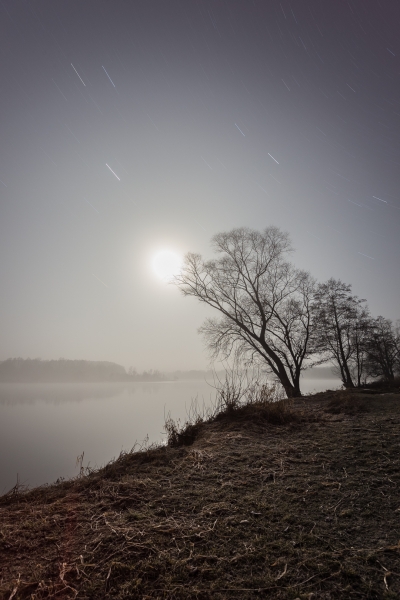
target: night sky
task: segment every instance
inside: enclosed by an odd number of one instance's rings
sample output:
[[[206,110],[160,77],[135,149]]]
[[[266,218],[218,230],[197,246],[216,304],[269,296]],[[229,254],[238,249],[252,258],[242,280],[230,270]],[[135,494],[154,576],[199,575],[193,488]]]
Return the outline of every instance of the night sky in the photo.
[[[243,226],[260,229],[273,224],[290,233],[295,250],[293,261],[322,281],[334,276],[352,284],[354,293],[368,300],[372,314],[400,318],[400,35],[400,5],[398,0],[224,0],[0,0],[0,194],[1,360],[9,357],[108,360],[142,369],[205,368],[208,359],[197,331],[208,311],[156,278],[150,265],[158,250],[197,251],[210,257],[210,238],[217,232]]]

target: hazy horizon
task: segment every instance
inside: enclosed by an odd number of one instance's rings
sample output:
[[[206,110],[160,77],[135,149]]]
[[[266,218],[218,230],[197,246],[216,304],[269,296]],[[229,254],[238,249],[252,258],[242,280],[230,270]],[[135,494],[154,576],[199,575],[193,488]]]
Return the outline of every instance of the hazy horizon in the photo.
[[[400,128],[399,73],[400,41],[398,35],[400,8],[394,3],[353,0],[345,3],[311,0],[301,6],[288,1],[142,0],[123,2],[41,0],[27,2],[0,2],[1,101],[0,193],[1,361],[10,357],[109,361],[142,371],[153,368],[162,371],[208,369],[209,361],[197,329],[213,311],[182,295],[155,273],[152,262],[159,251],[170,250],[182,256],[190,250],[212,258],[210,239],[215,233],[243,226],[261,230],[272,224],[289,233],[295,249],[292,261],[322,281],[335,277],[353,285],[353,293],[368,301],[372,314],[399,319]]]
[[[102,382],[147,381],[152,382],[163,381],[162,377],[171,377],[175,380],[184,379],[200,380],[209,375],[215,382],[223,383],[226,374],[232,373],[232,368],[226,363],[216,363],[208,369],[201,370],[197,369],[191,370],[177,369],[170,371],[163,371],[156,369],[140,371],[109,361],[93,361],[71,360],[63,358],[56,360],[24,359],[18,358],[10,358],[0,362],[0,383],[36,383],[79,382]],[[303,370],[302,379],[336,379],[340,381],[337,370],[333,364],[326,363]],[[260,373],[257,367],[254,371],[250,368],[245,370],[249,377],[262,375],[263,378],[266,372]],[[271,373],[270,377],[272,381],[274,377]]]

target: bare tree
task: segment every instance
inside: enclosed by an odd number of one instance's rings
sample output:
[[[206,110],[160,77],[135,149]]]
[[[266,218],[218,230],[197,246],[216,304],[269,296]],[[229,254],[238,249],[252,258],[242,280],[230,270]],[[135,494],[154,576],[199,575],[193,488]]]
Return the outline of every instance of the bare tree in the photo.
[[[316,300],[313,325],[314,332],[318,341],[318,350],[334,363],[345,387],[351,388],[361,384],[365,375],[366,343],[368,336],[371,321],[368,310],[364,305],[365,301],[351,295],[351,286],[340,281],[332,278],[325,283],[319,285],[315,296]]]
[[[186,255],[183,269],[174,282],[186,296],[192,296],[216,309],[220,313],[221,319],[208,319],[200,329],[213,356],[222,355],[225,359],[234,353],[252,364],[259,362],[280,381],[288,397],[301,397],[300,379],[301,371],[322,361],[318,360],[312,362],[311,357],[314,352],[311,324],[315,282],[308,273],[297,269],[286,260],[291,247],[288,235],[275,227],[268,227],[262,232],[241,228],[215,235],[212,240],[213,248],[221,257],[205,262],[200,255],[191,253]]]
[[[396,374],[400,374],[400,320],[398,319],[395,323],[393,327],[394,331],[394,339],[397,356],[397,357],[395,365],[395,370]]]
[[[400,336],[399,327],[394,327],[392,321],[379,315],[373,322],[367,345],[367,365],[369,373],[372,377],[379,377],[387,381],[393,381],[396,374],[400,372]]]
[[[369,376],[367,364],[367,352],[368,342],[372,326],[372,320],[367,309],[360,307],[357,310],[357,317],[353,325],[353,335],[354,355],[350,364],[353,379],[358,387],[360,387],[366,383]]]

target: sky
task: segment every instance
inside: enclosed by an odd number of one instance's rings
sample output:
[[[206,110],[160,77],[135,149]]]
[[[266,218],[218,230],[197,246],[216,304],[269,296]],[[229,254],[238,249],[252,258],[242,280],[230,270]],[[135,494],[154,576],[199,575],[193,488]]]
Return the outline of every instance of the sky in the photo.
[[[290,234],[295,250],[293,263],[311,272],[321,282],[333,276],[353,285],[353,293],[368,300],[371,313],[394,319],[400,318],[400,37],[400,6],[397,0],[153,0],[0,0],[0,282],[0,361],[12,357],[55,359],[109,360],[129,367],[166,370],[206,368],[209,359],[197,330],[211,311],[158,278],[151,267],[155,253],[170,249],[182,255],[191,250],[212,258],[210,240],[215,233],[244,226],[260,230],[273,224]]]

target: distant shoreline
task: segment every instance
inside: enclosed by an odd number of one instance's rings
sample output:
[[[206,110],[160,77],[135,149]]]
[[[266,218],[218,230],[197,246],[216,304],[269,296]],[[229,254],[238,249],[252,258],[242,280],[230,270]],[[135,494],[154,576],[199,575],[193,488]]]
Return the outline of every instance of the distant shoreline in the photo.
[[[123,366],[116,363],[101,361],[68,360],[64,359],[51,360],[12,358],[0,362],[0,383],[93,383],[118,383],[171,382],[185,380],[203,380],[207,378],[213,380],[215,376],[224,378],[224,371],[220,370],[215,373],[211,370],[178,370],[170,372],[162,372],[154,369],[140,373],[131,368],[127,371]],[[302,379],[338,379],[331,366],[324,366],[306,370],[302,374]]]

